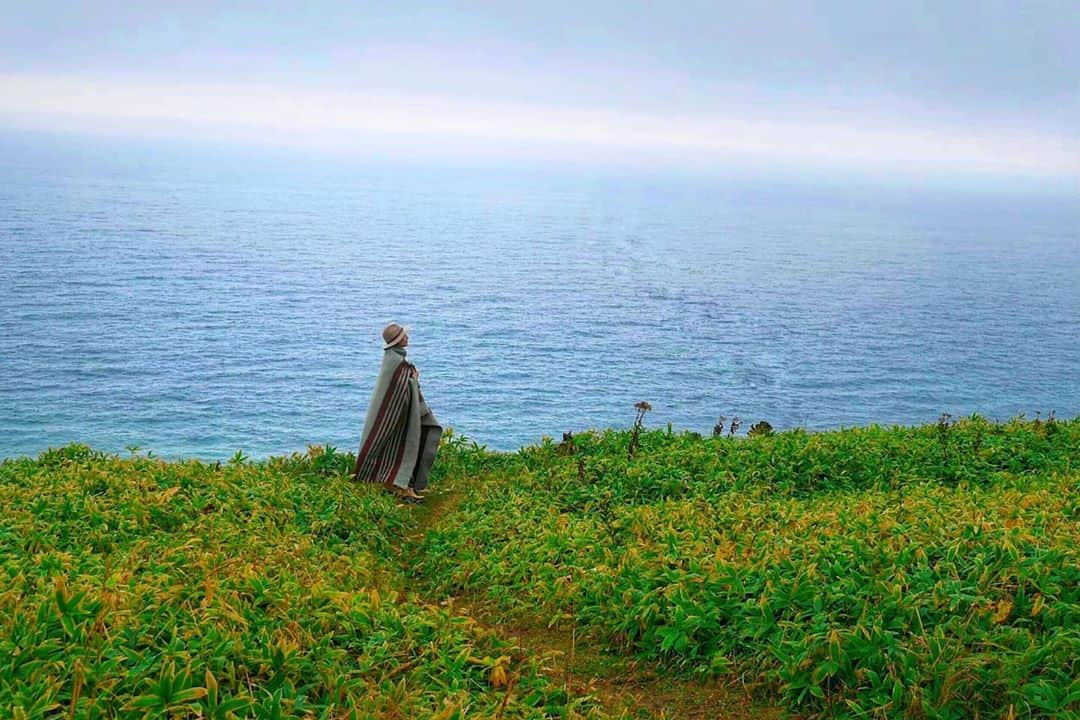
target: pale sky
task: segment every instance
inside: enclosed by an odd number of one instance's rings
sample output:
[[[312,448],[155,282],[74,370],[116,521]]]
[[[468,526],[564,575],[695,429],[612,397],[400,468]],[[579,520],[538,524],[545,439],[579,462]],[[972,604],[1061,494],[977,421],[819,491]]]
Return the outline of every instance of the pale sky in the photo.
[[[316,149],[334,154],[378,153],[383,156],[524,159],[716,168],[798,169],[916,175],[1076,180],[1080,169],[1080,2],[633,2],[347,3],[335,2],[14,2],[0,1],[0,128],[139,138],[177,138]]]

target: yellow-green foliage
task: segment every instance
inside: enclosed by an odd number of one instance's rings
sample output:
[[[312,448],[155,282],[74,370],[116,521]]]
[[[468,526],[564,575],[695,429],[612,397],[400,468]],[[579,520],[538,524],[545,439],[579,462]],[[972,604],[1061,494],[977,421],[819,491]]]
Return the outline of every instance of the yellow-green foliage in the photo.
[[[306,455],[251,464],[240,457],[222,467],[196,462],[170,463],[144,457],[125,459],[73,445],[32,458],[0,462],[0,717],[161,717],[167,714],[210,717],[485,717],[576,717],[578,708],[496,637],[400,591],[404,584],[396,551],[410,514],[377,488],[356,485],[347,477],[352,458],[317,447]],[[506,683],[515,682],[514,702],[504,705]]]
[[[784,432],[737,439],[642,431],[629,459],[630,432],[584,433],[559,446],[549,441],[513,454],[493,453],[452,435],[443,445],[432,483],[463,488],[463,497],[416,540],[403,540],[427,514],[347,477],[353,458],[327,448],[253,464],[240,456],[223,465],[108,455],[77,445],[0,463],[0,717],[506,717],[601,717],[601,711],[549,684],[535,659],[438,606],[447,596],[478,593],[509,614],[568,618],[591,639],[664,663],[677,672],[749,682],[803,716],[949,718],[978,717],[1077,717],[1080,706],[1080,420],[995,423],[976,418],[909,428],[859,428],[827,433]]]
[[[487,478],[441,527],[428,533],[416,567],[441,593],[480,592],[509,611],[544,609],[551,617],[568,616],[614,647],[652,657],[689,672],[754,680],[801,715],[867,717],[1077,717],[1080,698],[1080,420],[994,423],[977,417],[914,428],[863,428],[816,434],[795,431],[745,439],[648,432],[641,435],[635,458],[627,460],[628,432],[585,433],[558,447],[550,442],[512,456],[475,455],[471,466]]]

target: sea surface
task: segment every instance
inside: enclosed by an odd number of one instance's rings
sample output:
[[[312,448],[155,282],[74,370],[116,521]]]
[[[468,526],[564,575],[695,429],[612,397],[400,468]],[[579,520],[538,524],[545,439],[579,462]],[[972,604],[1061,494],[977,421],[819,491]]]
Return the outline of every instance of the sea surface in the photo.
[[[512,449],[572,430],[633,424],[635,401],[652,403],[645,425],[710,432],[719,416],[809,429],[934,421],[941,415],[1080,414],[1080,202],[1075,196],[946,190],[895,186],[617,173],[316,163],[297,158],[228,157],[180,150],[29,147],[11,140],[0,160],[0,456],[31,454],[74,440],[119,453],[134,445],[162,456],[261,457],[323,444],[355,450],[381,353],[380,329],[392,319],[412,326],[409,356],[419,367],[425,396],[443,424],[491,448]]]

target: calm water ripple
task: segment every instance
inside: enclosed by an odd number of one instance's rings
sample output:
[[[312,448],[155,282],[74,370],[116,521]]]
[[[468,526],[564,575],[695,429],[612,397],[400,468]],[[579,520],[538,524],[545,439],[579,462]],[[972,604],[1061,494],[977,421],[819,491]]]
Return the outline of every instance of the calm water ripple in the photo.
[[[165,456],[279,455],[318,442],[353,449],[380,357],[378,331],[391,318],[413,325],[411,355],[421,368],[425,394],[443,422],[489,446],[509,449],[569,430],[630,424],[637,399],[653,402],[649,423],[708,431],[719,415],[811,428],[934,420],[943,411],[1004,417],[1054,409],[1061,417],[1080,413],[1080,209],[1075,199],[912,195],[883,191],[773,189],[707,181],[481,174],[172,172],[158,167],[0,166],[0,456],[27,453],[75,440],[113,451],[135,444]]]

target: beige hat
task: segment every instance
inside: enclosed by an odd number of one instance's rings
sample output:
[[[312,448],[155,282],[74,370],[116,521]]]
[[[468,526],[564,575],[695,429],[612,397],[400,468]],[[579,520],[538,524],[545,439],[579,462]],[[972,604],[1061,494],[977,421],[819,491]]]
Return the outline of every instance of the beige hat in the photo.
[[[383,329],[382,336],[385,343],[383,347],[384,350],[394,346],[400,342],[403,337],[407,334],[409,327],[394,323],[390,323]]]

